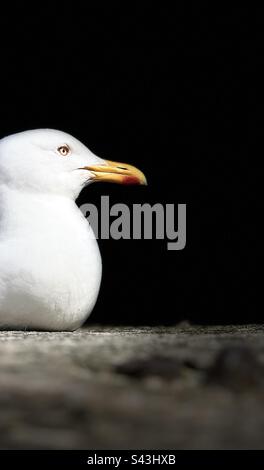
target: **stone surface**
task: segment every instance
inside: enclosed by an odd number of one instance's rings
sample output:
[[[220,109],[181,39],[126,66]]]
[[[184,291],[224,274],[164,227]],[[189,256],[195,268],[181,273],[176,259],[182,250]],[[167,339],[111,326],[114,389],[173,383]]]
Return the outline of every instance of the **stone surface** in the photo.
[[[0,448],[5,449],[73,449],[185,449],[264,448],[264,398],[263,375],[264,353],[264,328],[258,325],[201,327],[181,324],[174,327],[115,327],[90,325],[73,333],[14,332],[0,332]]]

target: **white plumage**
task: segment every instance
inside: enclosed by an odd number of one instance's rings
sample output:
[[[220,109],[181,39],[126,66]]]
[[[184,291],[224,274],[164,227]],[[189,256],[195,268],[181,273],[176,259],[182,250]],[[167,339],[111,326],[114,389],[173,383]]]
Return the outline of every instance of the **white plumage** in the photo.
[[[145,184],[144,175],[132,166],[109,162],[96,156],[75,138],[60,131],[45,129],[28,131],[4,138],[0,142],[0,328],[16,329],[73,330],[79,327],[91,313],[97,298],[101,280],[102,264],[97,242],[88,223],[76,205],[75,200],[84,186],[95,180]]]

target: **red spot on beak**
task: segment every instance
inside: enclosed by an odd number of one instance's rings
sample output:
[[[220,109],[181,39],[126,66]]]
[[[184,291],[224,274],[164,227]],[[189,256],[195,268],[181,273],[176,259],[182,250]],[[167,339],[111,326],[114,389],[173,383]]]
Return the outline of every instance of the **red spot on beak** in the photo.
[[[138,178],[134,176],[124,176],[123,179],[122,183],[128,185],[139,184],[139,178]]]

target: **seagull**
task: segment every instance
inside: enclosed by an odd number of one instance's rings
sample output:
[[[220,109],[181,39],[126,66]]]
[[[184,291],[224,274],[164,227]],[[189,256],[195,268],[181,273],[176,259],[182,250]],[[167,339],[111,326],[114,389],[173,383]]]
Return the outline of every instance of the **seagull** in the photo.
[[[84,323],[92,311],[97,299],[101,282],[102,266],[101,257],[95,236],[87,220],[78,208],[75,201],[82,189],[93,182],[110,182],[122,184],[146,184],[146,178],[140,170],[131,165],[105,160],[95,155],[77,139],[70,135],[61,131],[50,129],[35,129],[7,136],[0,140],[0,329],[19,330],[74,331]]]

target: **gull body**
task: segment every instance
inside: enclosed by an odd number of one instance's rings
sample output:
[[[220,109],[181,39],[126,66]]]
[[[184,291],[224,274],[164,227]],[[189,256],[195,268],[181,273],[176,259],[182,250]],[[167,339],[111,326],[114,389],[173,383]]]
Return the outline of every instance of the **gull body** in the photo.
[[[144,175],[134,167],[101,159],[95,155],[75,138],[63,132],[47,129],[39,129],[25,132],[6,137],[0,141],[0,329],[74,330],[81,326],[90,314],[96,302],[100,286],[102,271],[102,262],[97,242],[89,224],[76,205],[75,201],[83,187],[94,181],[110,181],[120,183],[132,183],[145,184]]]

